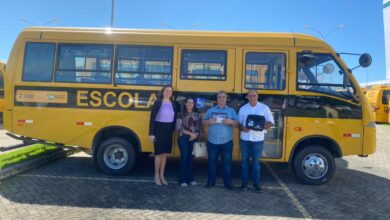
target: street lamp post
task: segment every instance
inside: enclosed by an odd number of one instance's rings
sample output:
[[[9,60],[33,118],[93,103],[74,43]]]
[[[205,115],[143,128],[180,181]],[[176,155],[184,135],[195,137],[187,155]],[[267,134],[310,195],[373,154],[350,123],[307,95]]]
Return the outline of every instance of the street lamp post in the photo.
[[[20,18],[21,21],[32,25],[34,26],[38,26],[36,24],[27,20],[23,18]]]
[[[322,40],[326,41],[326,40],[330,33],[331,33],[337,30],[341,30],[346,26],[343,24],[339,24],[339,25],[329,30],[324,34],[320,31],[319,30],[308,25],[304,25],[304,28],[307,29],[311,30],[319,34],[322,39]]]
[[[46,22],[39,26],[46,26],[51,23],[57,22],[60,20],[57,18],[53,18],[55,19],[52,19]],[[21,21],[29,24],[33,26],[38,26],[37,24],[26,19],[22,18],[20,18]]]
[[[112,0],[111,16],[111,28],[115,27],[114,26],[114,12],[115,0]]]

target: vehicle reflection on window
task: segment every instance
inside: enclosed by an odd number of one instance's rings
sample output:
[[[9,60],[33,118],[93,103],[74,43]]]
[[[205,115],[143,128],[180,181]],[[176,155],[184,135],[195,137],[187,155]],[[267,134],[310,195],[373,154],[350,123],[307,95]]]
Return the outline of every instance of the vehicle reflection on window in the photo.
[[[307,60],[301,58],[305,55],[302,53],[298,53],[297,65],[298,67],[298,72],[297,82],[298,90],[305,90],[337,96],[343,98],[350,99],[354,99],[354,96],[356,96],[356,90],[353,86],[350,80],[344,86],[344,75],[346,74],[331,54],[315,54],[311,57],[310,62],[302,62],[302,60],[307,61]]]

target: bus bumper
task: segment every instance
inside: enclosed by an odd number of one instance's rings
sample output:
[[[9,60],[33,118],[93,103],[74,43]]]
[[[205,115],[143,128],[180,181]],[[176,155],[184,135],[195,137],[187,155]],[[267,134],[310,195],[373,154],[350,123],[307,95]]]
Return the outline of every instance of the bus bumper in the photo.
[[[362,155],[364,155],[373,154],[376,150],[376,130],[375,125],[371,126],[370,125],[364,127],[364,139]]]

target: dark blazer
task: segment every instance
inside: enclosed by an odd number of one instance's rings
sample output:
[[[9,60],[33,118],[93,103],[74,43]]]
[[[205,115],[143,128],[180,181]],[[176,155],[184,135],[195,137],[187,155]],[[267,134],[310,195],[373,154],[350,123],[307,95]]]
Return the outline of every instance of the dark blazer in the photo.
[[[162,100],[156,100],[153,105],[151,111],[149,125],[149,135],[154,135],[154,123],[158,113],[162,105]],[[174,101],[174,102],[170,103],[172,104],[175,115],[174,116],[174,121],[172,127],[173,131],[175,128],[177,113],[179,111],[179,107],[178,103]]]

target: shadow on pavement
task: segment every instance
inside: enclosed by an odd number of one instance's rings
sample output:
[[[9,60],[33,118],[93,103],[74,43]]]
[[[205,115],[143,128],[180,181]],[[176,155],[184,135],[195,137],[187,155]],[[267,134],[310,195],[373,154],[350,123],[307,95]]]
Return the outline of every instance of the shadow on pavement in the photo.
[[[13,150],[27,146],[29,145],[27,144],[22,143],[22,144],[13,145],[8,147],[0,147],[0,152],[5,152]]]
[[[178,160],[172,159],[168,160],[166,176],[171,185],[165,186],[157,186],[152,182],[153,176],[153,161],[152,157],[137,165],[136,169],[130,175],[119,177],[107,176],[94,168],[89,157],[70,157],[26,174],[13,177],[1,183],[0,196],[14,203],[97,208],[115,208],[149,210],[180,212],[192,212],[273,216],[302,217],[263,165],[263,178],[264,192],[259,194],[250,189],[244,192],[238,190],[230,191],[220,186],[209,189],[202,187],[206,180],[206,161],[196,161],[196,179],[200,185],[185,188],[181,187],[176,183],[177,175]],[[233,165],[234,184],[240,184],[239,175],[239,163]],[[217,182],[221,185],[221,175]]]

